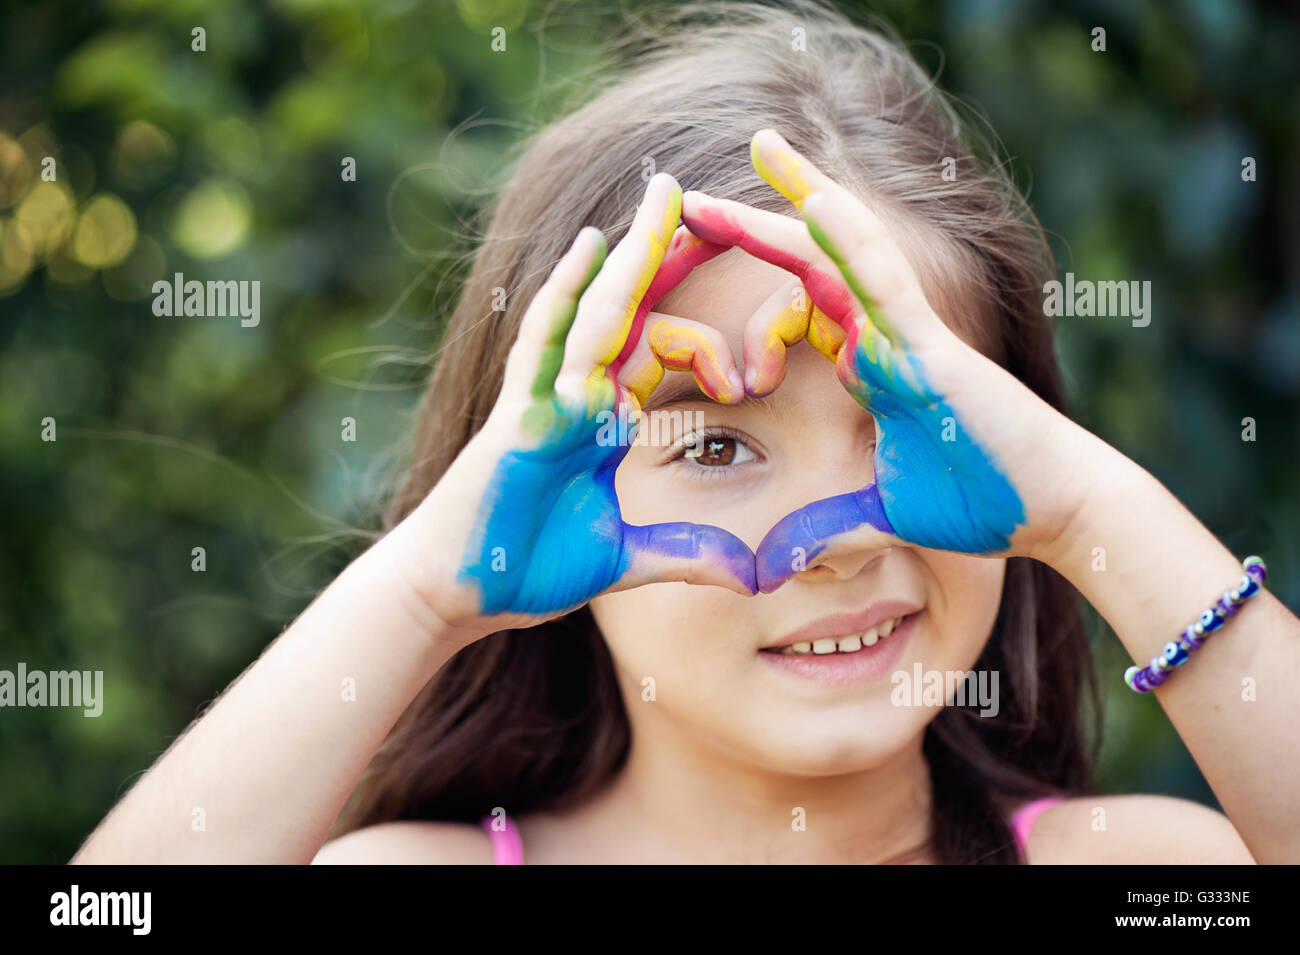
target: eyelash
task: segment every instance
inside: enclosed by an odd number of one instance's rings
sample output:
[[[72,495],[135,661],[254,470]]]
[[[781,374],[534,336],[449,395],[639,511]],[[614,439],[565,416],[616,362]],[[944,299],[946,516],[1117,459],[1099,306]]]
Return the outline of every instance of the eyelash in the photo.
[[[712,466],[686,465],[686,451],[697,443],[717,438],[728,438],[734,440],[749,450],[756,460],[761,457],[742,433],[730,427],[717,426],[688,433],[679,440],[678,449],[666,463],[685,467],[691,471],[693,477],[702,480],[713,480],[722,478],[735,469],[757,461],[752,461],[735,464]]]

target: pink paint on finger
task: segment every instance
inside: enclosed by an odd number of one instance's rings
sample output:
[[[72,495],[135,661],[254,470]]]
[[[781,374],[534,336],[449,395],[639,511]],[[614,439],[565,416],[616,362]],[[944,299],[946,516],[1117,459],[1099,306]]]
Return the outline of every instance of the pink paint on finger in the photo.
[[[636,311],[625,343],[617,358],[608,368],[607,374],[614,379],[629,359],[642,335],[647,314],[697,266],[726,251],[730,246],[710,242],[692,233],[684,224],[677,228],[669,243],[659,267]]]
[[[713,205],[705,204],[688,216],[683,206],[683,218],[693,233],[713,243],[741,248],[749,254],[782,268],[799,278],[815,304],[833,320],[847,330],[854,325],[861,307],[840,275],[819,268],[800,256],[770,243],[750,233],[726,210]]]

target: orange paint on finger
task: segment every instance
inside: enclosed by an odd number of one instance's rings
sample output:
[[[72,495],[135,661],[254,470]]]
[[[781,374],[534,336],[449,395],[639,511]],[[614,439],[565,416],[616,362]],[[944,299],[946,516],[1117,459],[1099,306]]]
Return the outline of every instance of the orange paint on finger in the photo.
[[[726,364],[711,340],[699,329],[675,324],[661,319],[650,328],[649,343],[652,351],[665,368],[692,372],[701,390],[713,400],[723,403],[732,403],[741,395],[729,380]]]

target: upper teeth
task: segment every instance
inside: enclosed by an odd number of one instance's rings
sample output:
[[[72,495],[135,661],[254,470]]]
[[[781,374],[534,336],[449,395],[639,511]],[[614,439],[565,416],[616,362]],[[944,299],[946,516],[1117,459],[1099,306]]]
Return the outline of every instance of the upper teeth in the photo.
[[[810,642],[799,642],[779,648],[779,652],[786,654],[810,654],[820,655],[834,653],[850,653],[858,651],[864,646],[869,647],[877,643],[879,638],[888,637],[902,619],[901,617],[888,620],[862,633],[839,638],[825,638]]]

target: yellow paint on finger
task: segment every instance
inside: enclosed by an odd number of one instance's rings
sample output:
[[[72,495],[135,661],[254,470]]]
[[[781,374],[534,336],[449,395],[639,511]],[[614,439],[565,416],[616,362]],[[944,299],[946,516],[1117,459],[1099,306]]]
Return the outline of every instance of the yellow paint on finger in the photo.
[[[806,339],[812,347],[832,361],[837,360],[841,348],[848,337],[844,329],[819,308],[813,306]]]
[[[722,359],[712,341],[699,329],[685,326],[678,326],[667,320],[660,320],[650,328],[649,343],[652,351],[666,369],[692,371],[701,390],[713,400],[725,403],[733,402],[738,396],[728,380]]]
[[[789,148],[773,148],[770,163],[759,150],[757,133],[751,141],[751,161],[757,173],[774,188],[788,198],[801,210],[804,199],[811,193],[803,170],[804,161]]]
[[[664,376],[664,367],[655,357],[651,356],[634,366],[624,365],[621,375],[626,387],[636,399],[640,406],[644,406],[652,393],[661,382]]]
[[[660,221],[648,230],[641,242],[639,271],[630,289],[626,305],[618,323],[612,328],[595,350],[599,372],[602,376],[607,366],[616,360],[626,342],[638,309],[657,272],[680,221],[682,195],[680,186],[674,185],[669,194],[667,203]],[[631,234],[622,241],[633,240]]]
[[[748,388],[751,393],[758,395],[768,394],[777,387],[785,361],[787,348],[802,340],[807,334],[809,322],[809,307],[799,308],[792,304],[785,307],[771,318],[763,331],[762,353],[758,361],[754,379]]]

